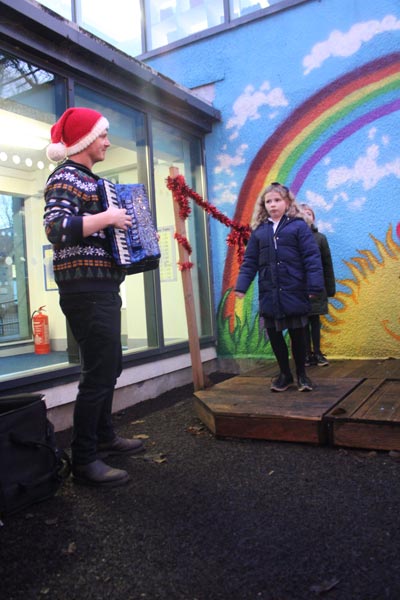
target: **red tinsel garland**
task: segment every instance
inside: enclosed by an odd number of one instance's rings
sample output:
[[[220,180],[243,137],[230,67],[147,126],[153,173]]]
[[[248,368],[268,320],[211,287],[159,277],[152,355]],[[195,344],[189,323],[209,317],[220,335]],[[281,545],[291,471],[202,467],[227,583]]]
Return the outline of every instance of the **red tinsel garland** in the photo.
[[[191,209],[188,198],[191,198],[211,216],[233,230],[228,234],[226,242],[230,246],[237,245],[237,256],[240,264],[242,262],[245,249],[245,245],[250,236],[251,230],[248,225],[242,225],[238,222],[230,219],[209,202],[203,200],[201,196],[187,186],[183,175],[178,175],[175,177],[168,177],[166,181],[168,189],[172,192],[173,198],[179,205],[179,215],[184,220],[190,215]],[[185,237],[175,233],[175,238],[185,247],[189,254],[192,250],[188,241]],[[184,268],[192,268],[187,266]]]
[[[192,253],[192,248],[190,244],[190,243],[186,237],[180,234],[176,233],[175,232],[174,237],[187,251],[189,255]]]
[[[180,271],[184,271],[185,270],[190,269],[194,266],[192,262],[188,261],[183,263],[178,262],[178,267]]]

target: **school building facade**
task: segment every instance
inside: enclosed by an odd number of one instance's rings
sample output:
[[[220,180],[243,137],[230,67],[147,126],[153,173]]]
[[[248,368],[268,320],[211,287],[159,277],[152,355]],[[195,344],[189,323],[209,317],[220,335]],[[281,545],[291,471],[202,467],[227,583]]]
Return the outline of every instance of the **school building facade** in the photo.
[[[68,420],[79,371],[77,351],[61,312],[51,270],[51,249],[43,233],[43,186],[53,167],[44,156],[51,126],[68,106],[91,106],[108,116],[112,146],[104,163],[96,165],[96,172],[116,182],[145,183],[160,236],[162,258],[158,271],[128,277],[122,289],[124,368],[115,397],[117,410],[192,380],[184,299],[175,233],[172,197],[165,184],[171,166],[177,167],[190,188],[196,191],[213,211],[192,203],[187,225],[190,244],[196,318],[204,367],[212,369],[226,360],[232,369],[242,361],[258,360],[272,355],[257,315],[257,284],[252,287],[244,301],[236,301],[232,292],[238,269],[237,246],[226,242],[231,229],[212,215],[218,212],[229,223],[248,225],[255,200],[267,183],[278,180],[291,188],[299,200],[313,206],[319,230],[327,235],[333,256],[338,291],[322,324],[323,351],[331,358],[383,358],[400,356],[399,282],[400,234],[398,203],[400,168],[399,112],[400,106],[400,9],[397,0],[288,0],[259,2],[232,0],[173,0],[106,3],[108,12],[93,13],[87,0],[49,0],[42,3],[26,0],[1,0],[0,5],[1,56],[0,113],[0,353],[1,357],[0,392],[44,390],[49,408]],[[35,354],[31,315],[44,305],[48,316],[51,352]]]

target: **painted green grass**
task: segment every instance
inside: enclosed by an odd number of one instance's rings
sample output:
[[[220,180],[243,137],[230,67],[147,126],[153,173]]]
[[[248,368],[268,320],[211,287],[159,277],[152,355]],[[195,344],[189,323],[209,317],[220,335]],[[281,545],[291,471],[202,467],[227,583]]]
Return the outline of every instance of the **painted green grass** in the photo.
[[[222,299],[217,312],[218,355],[222,357],[251,358],[274,358],[269,341],[266,336],[266,332],[260,323],[260,318],[258,313],[254,314],[252,307],[254,291],[254,282],[249,289],[243,301],[243,318],[235,317],[234,330],[231,332],[229,324],[229,318],[224,317],[224,309],[228,295],[233,292],[231,289],[227,290]]]

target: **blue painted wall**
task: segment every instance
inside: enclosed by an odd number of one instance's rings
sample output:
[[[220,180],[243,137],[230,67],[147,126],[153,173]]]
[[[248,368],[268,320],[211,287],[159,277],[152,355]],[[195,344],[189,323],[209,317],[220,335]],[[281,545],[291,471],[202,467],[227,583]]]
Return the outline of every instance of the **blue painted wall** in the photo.
[[[329,356],[368,357],[400,356],[400,250],[399,246],[400,196],[400,2],[396,0],[322,0],[306,2],[259,19],[146,61],[154,68],[211,101],[223,116],[206,140],[208,200],[229,216],[247,224],[257,196],[268,182],[279,180],[291,187],[299,201],[308,203],[315,209],[319,230],[327,235],[333,256],[338,292],[335,300],[331,301],[329,316],[323,319],[323,345]],[[228,342],[235,332],[235,314],[243,322],[245,308],[236,303],[230,291],[236,277],[237,263],[234,253],[226,244],[227,229],[218,222],[211,222],[215,301],[220,316],[229,321],[229,327],[218,326],[220,354],[258,355],[256,350],[242,342],[240,350]],[[254,319],[257,306],[252,299]]]

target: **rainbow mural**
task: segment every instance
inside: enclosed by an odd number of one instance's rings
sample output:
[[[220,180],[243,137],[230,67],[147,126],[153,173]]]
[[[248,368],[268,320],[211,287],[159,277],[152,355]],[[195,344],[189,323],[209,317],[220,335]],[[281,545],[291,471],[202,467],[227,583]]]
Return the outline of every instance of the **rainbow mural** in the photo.
[[[281,181],[298,194],[311,171],[332,149],[367,125],[400,109],[400,53],[394,53],[368,63],[333,81],[308,99],[291,114],[266,141],[260,149],[251,164],[242,186],[238,199],[234,219],[244,224],[250,223],[255,200],[270,181]],[[235,249],[230,247],[227,254],[223,278],[224,316],[229,318],[234,327],[235,297],[233,293],[226,295],[235,285],[239,267],[235,254]]]

